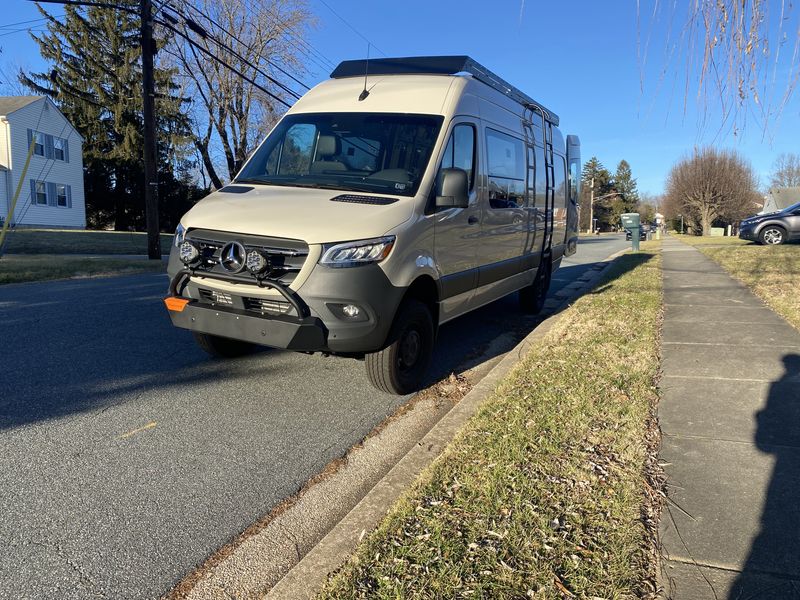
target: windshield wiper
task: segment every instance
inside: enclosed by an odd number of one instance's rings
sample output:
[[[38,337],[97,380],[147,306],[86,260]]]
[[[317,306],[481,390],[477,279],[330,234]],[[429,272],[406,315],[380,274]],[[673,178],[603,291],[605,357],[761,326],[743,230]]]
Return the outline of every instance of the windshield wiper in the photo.
[[[249,184],[272,185],[276,185],[276,183],[270,180],[265,179],[258,177],[251,177],[247,178],[243,178],[237,179],[231,182],[231,184],[244,184],[251,183]]]

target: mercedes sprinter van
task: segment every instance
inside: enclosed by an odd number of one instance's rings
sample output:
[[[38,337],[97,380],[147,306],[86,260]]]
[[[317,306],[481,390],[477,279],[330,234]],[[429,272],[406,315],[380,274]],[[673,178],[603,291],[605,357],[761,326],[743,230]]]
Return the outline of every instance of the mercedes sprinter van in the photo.
[[[173,325],[193,331],[197,343],[213,356],[239,356],[257,344],[305,352],[320,352],[364,359],[369,380],[382,391],[404,395],[421,386],[433,351],[439,325],[518,290],[522,309],[535,313],[542,309],[552,274],[564,256],[576,252],[580,146],[577,136],[562,136],[557,115],[467,56],[443,56],[344,61],[333,73],[294,104],[255,151],[231,183],[198,202],[180,221],[169,260],[170,289],[165,302]]]

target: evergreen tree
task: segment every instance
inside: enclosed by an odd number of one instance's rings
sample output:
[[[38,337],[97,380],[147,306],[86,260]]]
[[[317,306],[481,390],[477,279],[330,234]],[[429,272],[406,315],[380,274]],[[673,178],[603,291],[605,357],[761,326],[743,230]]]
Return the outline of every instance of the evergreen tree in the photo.
[[[612,179],[611,174],[602,164],[597,157],[592,157],[583,165],[580,205],[580,228],[588,231],[591,227],[590,220],[590,206],[592,195],[592,184],[595,198],[601,198],[612,192]],[[608,222],[605,200],[599,200],[594,203],[593,217],[597,220],[599,227]]]
[[[142,229],[144,225],[143,160],[141,78],[138,17],[126,11],[95,7],[83,8],[64,6],[65,15],[57,20],[43,8],[38,8],[47,21],[47,33],[32,36],[39,46],[42,57],[53,64],[47,72],[20,74],[20,82],[35,93],[50,96],[83,138],[87,220],[91,226],[104,227],[113,224],[117,230]],[[157,95],[156,107],[159,142],[159,170],[160,187],[172,201],[180,186],[173,172],[172,160],[181,160],[184,147],[190,142],[188,124],[181,111],[181,100],[174,96],[173,71],[156,68],[155,75]],[[174,223],[162,221],[162,226],[169,227]]]
[[[629,163],[624,159],[619,162],[614,178],[614,189],[621,194],[621,199],[624,210],[622,212],[634,212],[639,203],[639,197],[636,180],[632,176],[631,169]]]

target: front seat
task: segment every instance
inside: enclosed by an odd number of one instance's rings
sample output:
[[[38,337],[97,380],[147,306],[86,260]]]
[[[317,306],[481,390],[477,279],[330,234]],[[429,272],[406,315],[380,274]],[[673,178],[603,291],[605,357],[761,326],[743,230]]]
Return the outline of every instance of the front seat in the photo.
[[[340,140],[336,136],[330,135],[320,135],[317,143],[316,160],[311,164],[310,173],[320,173],[330,171],[342,171],[347,170],[346,165],[340,161],[334,159],[333,157],[340,154]]]

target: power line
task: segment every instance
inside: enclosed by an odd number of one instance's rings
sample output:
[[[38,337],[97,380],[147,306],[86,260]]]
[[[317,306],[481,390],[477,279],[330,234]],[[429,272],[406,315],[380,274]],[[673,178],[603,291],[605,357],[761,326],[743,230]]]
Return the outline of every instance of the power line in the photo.
[[[318,0],[326,7],[349,28],[365,41],[369,44],[379,52],[385,56],[387,56],[385,52],[384,52],[373,43],[365,36],[336,11],[324,0]]]
[[[7,29],[21,25],[32,23],[40,21],[45,21],[49,20],[48,17],[40,17],[40,18],[22,21],[3,25],[0,25],[0,30]],[[54,15],[53,18],[60,18],[66,15],[63,14],[59,15]]]
[[[284,28],[281,34],[292,46],[300,52],[308,57],[311,61],[325,72],[335,68],[336,64],[331,61],[323,54],[307,41],[303,39],[303,34],[284,22]],[[283,19],[269,7],[264,7],[265,12],[279,22]],[[187,0],[181,0],[185,5],[199,14],[207,16]]]
[[[203,39],[212,41],[216,45],[229,53],[282,89],[287,93],[296,99],[300,98],[299,94],[275,79],[255,65],[232,48],[217,39],[201,26],[194,21],[186,17],[174,9],[170,7],[169,8],[184,20],[185,25]],[[169,20],[169,16],[165,14],[164,18]]]
[[[192,46],[196,48],[206,55],[242,78],[288,108],[292,106],[284,100],[256,82],[234,67],[230,65],[223,60],[212,53],[201,45],[196,43],[191,37],[169,24],[162,21],[155,20],[155,22],[167,28],[186,40]]]
[[[138,14],[138,10],[131,6],[120,5],[103,2],[90,1],[86,0],[29,0],[35,2],[56,4],[78,6],[100,7],[121,10],[133,13]]]
[[[24,32],[39,33],[48,30],[45,28],[33,27],[28,27],[26,28],[22,28],[14,30],[6,31],[0,33],[0,37],[3,37],[17,33]]]
[[[336,64],[328,59],[325,55],[316,49],[316,48],[303,38],[303,34],[290,26],[286,25],[284,34],[293,38],[304,48],[303,52],[308,52],[320,58],[326,64],[322,64],[316,60],[314,61],[324,69],[330,69],[335,68]],[[270,16],[279,21],[281,20],[280,15],[277,14],[269,7],[265,5],[264,9]]]
[[[186,0],[182,0],[184,6],[192,10],[207,20],[224,34],[235,40],[251,51],[252,47],[247,45],[244,41],[223,27],[211,17],[203,12]],[[300,80],[295,77],[275,63],[269,59],[262,57],[265,62],[279,71],[307,90],[311,88]],[[171,6],[166,7],[177,14],[181,14]],[[164,4],[168,5],[169,0],[165,0]]]

